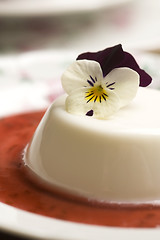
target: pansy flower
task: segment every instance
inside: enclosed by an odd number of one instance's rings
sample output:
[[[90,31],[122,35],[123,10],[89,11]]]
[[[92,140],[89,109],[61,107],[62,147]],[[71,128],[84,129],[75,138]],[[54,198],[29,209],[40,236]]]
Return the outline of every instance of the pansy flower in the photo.
[[[106,119],[116,112],[122,107],[128,104],[135,96],[137,92],[138,88],[140,84],[140,72],[136,71],[132,67],[122,65],[121,62],[123,57],[123,52],[118,50],[122,47],[119,44],[117,49],[117,46],[95,53],[85,53],[88,55],[83,54],[78,57],[77,61],[70,65],[67,70],[63,73],[62,78],[62,85],[64,89],[68,95],[66,99],[66,110],[70,113],[78,115],[83,115],[92,116],[96,118],[102,119]],[[129,53],[129,58],[133,57]],[[87,59],[83,59],[84,56]],[[138,70],[140,71],[140,67]],[[144,73],[142,69],[143,75]]]

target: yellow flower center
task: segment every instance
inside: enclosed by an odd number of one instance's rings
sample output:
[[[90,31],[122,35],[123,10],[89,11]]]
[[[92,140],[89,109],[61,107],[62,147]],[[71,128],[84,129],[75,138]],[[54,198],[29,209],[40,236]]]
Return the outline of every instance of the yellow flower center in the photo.
[[[100,102],[105,101],[109,98],[108,97],[107,93],[101,85],[99,85],[95,87],[96,86],[94,86],[87,91],[86,94],[85,98],[88,104],[89,101],[90,102],[97,102],[102,103]]]

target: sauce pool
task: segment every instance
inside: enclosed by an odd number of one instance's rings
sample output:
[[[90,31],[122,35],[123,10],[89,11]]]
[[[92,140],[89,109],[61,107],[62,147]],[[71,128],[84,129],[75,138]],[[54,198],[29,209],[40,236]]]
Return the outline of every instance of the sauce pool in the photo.
[[[68,198],[56,193],[48,191],[39,184],[37,184],[29,178],[22,160],[22,154],[26,145],[30,140],[38,124],[44,113],[45,112],[35,112],[31,113],[18,115],[0,119],[0,201],[11,206],[34,213],[58,219],[82,223],[106,226],[130,227],[134,227],[138,228],[143,227],[156,227],[160,225],[160,206],[148,204],[149,205],[130,205],[108,204],[102,206],[92,203],[87,203]]]

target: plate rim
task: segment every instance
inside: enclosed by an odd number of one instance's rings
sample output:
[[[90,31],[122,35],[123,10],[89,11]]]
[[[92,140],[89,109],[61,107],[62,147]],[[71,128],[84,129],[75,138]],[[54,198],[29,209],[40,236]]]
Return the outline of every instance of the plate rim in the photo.
[[[71,240],[90,240],[105,239],[109,237],[111,239],[115,239],[118,237],[119,240],[128,240],[129,235],[131,240],[136,238],[136,237],[148,239],[160,239],[160,228],[128,228],[114,227],[100,226],[88,224],[78,223],[61,220],[43,216],[13,207],[1,202],[0,205],[0,212],[3,214],[0,214],[0,230],[6,232],[19,236],[22,236],[30,238],[48,239]]]

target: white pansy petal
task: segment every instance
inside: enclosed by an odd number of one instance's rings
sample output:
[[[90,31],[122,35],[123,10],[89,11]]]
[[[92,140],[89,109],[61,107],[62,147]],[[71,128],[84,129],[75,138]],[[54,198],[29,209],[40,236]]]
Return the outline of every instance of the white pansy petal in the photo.
[[[63,87],[66,92],[66,93],[70,94],[73,90],[86,86],[89,86],[89,84],[87,81],[87,80],[91,81],[90,76],[94,78],[94,79],[97,78],[97,80],[101,79],[103,78],[103,74],[99,63],[95,61],[87,60],[78,60],[71,64],[63,74],[61,78],[62,84]]]
[[[94,104],[94,117],[97,118],[102,119],[106,119],[110,117],[112,115],[119,110],[120,106],[120,103],[119,98],[113,91],[109,90],[107,91],[108,99],[105,101],[100,102],[102,103],[96,102]]]
[[[79,88],[72,92],[72,94],[67,97],[66,100],[65,105],[66,103],[66,110],[70,113],[78,115],[85,115],[90,109],[91,111],[91,109],[93,105],[92,103],[88,103],[87,105],[85,98],[85,94],[86,96],[85,91],[86,93],[87,88]]]
[[[119,98],[113,91],[109,90],[107,92],[108,97],[106,100],[106,102],[103,98],[101,102],[97,101],[96,102],[92,101],[87,102],[86,98],[85,100],[86,92],[89,88],[82,88],[74,91],[67,97],[66,102],[66,109],[69,113],[77,115],[86,115],[87,112],[91,110],[93,110],[93,117],[101,119],[106,119],[117,111],[119,110],[120,106],[119,102]]]
[[[126,105],[135,97],[139,87],[139,76],[137,72],[129,68],[123,67],[125,68],[117,68],[111,71],[105,78],[106,86],[110,86],[108,88],[112,89],[119,97],[120,99],[120,103],[121,107],[125,106]],[[112,83],[116,83],[112,85],[111,85]]]

